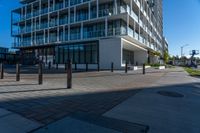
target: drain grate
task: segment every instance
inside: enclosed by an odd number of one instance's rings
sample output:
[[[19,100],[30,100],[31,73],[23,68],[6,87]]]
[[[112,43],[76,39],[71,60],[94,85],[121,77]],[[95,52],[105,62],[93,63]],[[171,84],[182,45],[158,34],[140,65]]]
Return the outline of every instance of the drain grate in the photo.
[[[176,92],[166,91],[158,91],[157,93],[163,96],[173,97],[177,98],[181,98],[185,96],[184,95]]]

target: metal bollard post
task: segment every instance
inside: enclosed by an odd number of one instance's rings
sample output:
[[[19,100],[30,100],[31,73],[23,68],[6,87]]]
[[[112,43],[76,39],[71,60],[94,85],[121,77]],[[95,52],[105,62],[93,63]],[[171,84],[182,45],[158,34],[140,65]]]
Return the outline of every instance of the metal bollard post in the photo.
[[[75,63],[75,70],[77,70],[77,63]]]
[[[1,63],[1,79],[5,78],[4,77],[4,65],[5,64]]]
[[[20,81],[20,64],[18,62],[16,65],[16,81]]]
[[[72,88],[72,64],[70,60],[68,61],[67,72],[67,87],[68,89]]]
[[[58,62],[56,65],[56,69],[58,69]]]
[[[143,64],[143,72],[144,76],[146,72],[145,69],[145,64]]]
[[[65,63],[65,70],[67,70],[68,64],[69,63]]]
[[[88,63],[86,63],[86,72],[88,72]]]
[[[98,62],[97,67],[98,73],[100,70],[100,66]]]
[[[51,62],[49,62],[48,64],[48,68],[50,71],[51,67]]]
[[[43,84],[43,76],[42,63],[39,63],[39,67],[38,76],[38,84],[41,85]]]
[[[111,66],[111,72],[115,71],[114,70],[114,63],[112,61]]]
[[[125,73],[128,73],[128,62],[126,62],[125,67]]]

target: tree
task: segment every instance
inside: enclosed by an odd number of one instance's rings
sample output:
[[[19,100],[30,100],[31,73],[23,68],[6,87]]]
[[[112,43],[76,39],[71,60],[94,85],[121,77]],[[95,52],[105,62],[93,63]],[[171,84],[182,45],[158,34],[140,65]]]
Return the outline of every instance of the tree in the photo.
[[[169,59],[169,56],[168,51],[165,50],[164,53],[164,62],[165,64],[168,63]]]

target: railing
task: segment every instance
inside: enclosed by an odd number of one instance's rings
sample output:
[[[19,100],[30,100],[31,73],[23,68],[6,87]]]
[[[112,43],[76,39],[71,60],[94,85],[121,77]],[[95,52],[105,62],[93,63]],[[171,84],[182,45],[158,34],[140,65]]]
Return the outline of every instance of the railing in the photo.
[[[105,36],[105,30],[97,30],[99,31],[95,31],[85,32],[82,34],[84,35],[83,38],[85,39],[90,38],[101,37]]]
[[[108,16],[113,14],[112,10],[113,12],[113,8],[109,8],[111,9],[100,9],[99,12],[99,17]]]
[[[127,34],[127,32],[125,28],[121,27],[118,28],[108,29],[108,36],[119,35],[123,35]]]
[[[70,40],[76,40],[80,39],[80,35],[81,37],[80,33],[78,34],[70,34]]]
[[[59,19],[59,25],[68,24],[68,17],[63,18]]]
[[[57,3],[56,5],[55,3],[55,9],[53,10],[58,10],[63,8],[65,6],[61,3]]]
[[[41,9],[41,14],[49,13],[48,12],[48,8],[45,8]]]

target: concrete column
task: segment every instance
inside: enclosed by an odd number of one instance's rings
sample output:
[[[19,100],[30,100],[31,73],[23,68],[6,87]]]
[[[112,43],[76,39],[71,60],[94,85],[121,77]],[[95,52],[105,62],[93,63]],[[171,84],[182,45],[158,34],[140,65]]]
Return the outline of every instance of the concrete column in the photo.
[[[25,19],[27,16],[27,4],[24,9],[25,9],[24,14],[25,12]]]
[[[43,30],[43,35],[44,33],[43,40],[43,41],[45,45],[46,34],[45,30]]]
[[[97,19],[99,16],[99,0],[96,0],[96,4],[97,14]]]
[[[63,6],[66,7],[65,2],[66,4],[66,0],[63,0]]]
[[[36,44],[36,33],[34,30],[34,41],[35,43],[33,44]],[[35,29],[36,31],[36,24],[37,20],[36,22],[37,19],[35,17]]]
[[[70,25],[70,8],[68,8],[68,22]]]
[[[41,0],[39,2],[39,26],[41,29],[41,14],[40,16],[41,10],[41,5],[42,7],[41,2]]]
[[[50,32],[48,28],[47,32],[48,36],[47,38],[47,42],[50,43],[50,33],[48,32]]]
[[[88,5],[88,14],[89,14],[88,18],[90,21],[91,15],[91,2],[89,2]]]
[[[50,0],[48,0],[48,12],[50,12]]]
[[[134,28],[133,31],[134,29],[133,35],[135,39],[136,26],[136,22],[134,20]]]
[[[105,21],[105,37],[107,37],[108,29],[108,18],[106,16]]]
[[[83,21],[81,24],[81,41],[83,38]]]
[[[53,0],[53,10],[55,10],[55,0]]]
[[[70,39],[70,25],[68,25],[68,42]]]
[[[76,5],[74,8],[74,22],[76,22]]]
[[[138,40],[140,40],[140,27],[141,29],[140,24],[140,16],[141,10],[140,12],[141,8],[141,4],[140,2],[140,6],[139,9],[140,7],[139,12],[138,18],[139,26],[139,31],[138,36]]]
[[[65,26],[63,26],[63,35],[62,36],[63,40],[61,41],[65,41]]]
[[[126,17],[127,21],[127,25],[126,30],[127,30],[127,34],[128,36],[129,24],[129,15],[127,13],[127,19]]]
[[[114,9],[113,7],[114,11],[113,10],[114,14],[117,14],[117,0],[114,0]]]
[[[132,15],[133,5],[133,1],[131,0],[130,1],[130,15]]]

